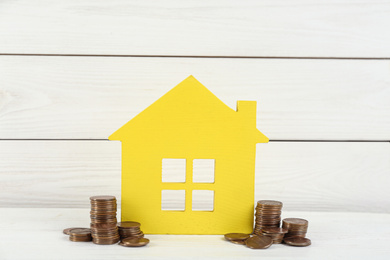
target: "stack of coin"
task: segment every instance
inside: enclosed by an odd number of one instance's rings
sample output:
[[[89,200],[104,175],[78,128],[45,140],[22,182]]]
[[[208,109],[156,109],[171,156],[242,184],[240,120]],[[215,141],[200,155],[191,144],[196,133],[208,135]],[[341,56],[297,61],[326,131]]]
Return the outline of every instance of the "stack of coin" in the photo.
[[[140,226],[141,224],[137,222],[129,221],[127,222],[119,222],[117,226],[118,226],[118,229],[121,240],[128,238],[142,238],[144,237],[144,233],[141,231]]]
[[[266,228],[262,228],[262,234],[265,236],[271,237],[273,241],[273,244],[278,244],[282,243],[284,236],[288,231],[287,229],[275,227],[264,227]]]
[[[117,209],[116,198],[113,196],[94,196],[90,197],[91,205],[91,210],[90,214],[91,220],[91,232],[94,244],[113,244],[118,242],[120,238],[118,232],[116,214]]]
[[[304,219],[296,218],[285,218],[287,219],[283,219],[283,222],[282,227],[289,230],[287,234],[285,234],[285,238],[290,237],[300,237],[305,238],[307,232],[308,226],[308,221]]]
[[[280,227],[281,214],[281,210],[283,205],[282,202],[270,200],[261,200],[257,202],[255,217],[255,221],[254,234],[259,235],[263,234],[262,233],[262,228],[269,227]]]
[[[88,242],[92,240],[91,234],[91,230],[87,228],[74,228],[69,231],[69,240],[75,242]]]

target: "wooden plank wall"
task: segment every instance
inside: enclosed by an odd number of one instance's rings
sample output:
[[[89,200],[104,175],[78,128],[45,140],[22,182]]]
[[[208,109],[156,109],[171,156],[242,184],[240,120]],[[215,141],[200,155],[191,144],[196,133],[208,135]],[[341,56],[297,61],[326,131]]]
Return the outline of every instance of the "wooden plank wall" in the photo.
[[[258,100],[257,126],[271,139],[270,144],[259,144],[256,165],[256,199],[281,199],[289,210],[390,212],[390,204],[387,188],[390,183],[390,51],[390,2],[350,1],[343,0],[325,1],[194,1],[66,1],[0,1],[0,207],[88,207],[88,196],[101,193],[120,195],[120,143],[105,141],[110,134],[186,77],[192,74],[230,107],[235,108],[237,100]]]

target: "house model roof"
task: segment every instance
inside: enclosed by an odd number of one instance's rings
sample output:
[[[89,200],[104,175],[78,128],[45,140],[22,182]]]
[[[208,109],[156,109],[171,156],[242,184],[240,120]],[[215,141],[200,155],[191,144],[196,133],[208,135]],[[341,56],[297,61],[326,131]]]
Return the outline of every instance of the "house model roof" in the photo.
[[[189,138],[195,135],[207,134],[208,135],[215,133],[216,137],[220,131],[230,131],[235,134],[244,135],[254,143],[267,142],[269,139],[256,128],[256,101],[237,101],[237,112],[226,105],[217,97],[191,75],[183,81],[160,98],[120,128],[109,137],[110,140],[119,140],[124,141],[128,139],[134,138],[138,131],[143,131],[150,132],[150,135],[160,134],[165,131],[175,132],[179,135],[188,135]]]

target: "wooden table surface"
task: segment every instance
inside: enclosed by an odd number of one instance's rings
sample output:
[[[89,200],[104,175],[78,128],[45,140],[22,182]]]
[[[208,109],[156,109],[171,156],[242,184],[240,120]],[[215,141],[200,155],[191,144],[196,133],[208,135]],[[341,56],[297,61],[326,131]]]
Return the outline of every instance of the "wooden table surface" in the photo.
[[[73,259],[199,259],[339,259],[388,259],[390,252],[390,214],[358,213],[334,212],[295,212],[291,211],[283,212],[283,217],[301,217],[309,220],[309,227],[307,237],[311,239],[312,245],[308,247],[293,247],[282,244],[274,245],[265,250],[254,250],[225,241],[222,235],[146,235],[150,240],[150,244],[141,248],[127,248],[116,245],[96,245],[91,242],[72,242],[61,232],[64,228],[76,226],[89,227],[89,209],[43,208],[2,208],[0,216],[0,259]]]

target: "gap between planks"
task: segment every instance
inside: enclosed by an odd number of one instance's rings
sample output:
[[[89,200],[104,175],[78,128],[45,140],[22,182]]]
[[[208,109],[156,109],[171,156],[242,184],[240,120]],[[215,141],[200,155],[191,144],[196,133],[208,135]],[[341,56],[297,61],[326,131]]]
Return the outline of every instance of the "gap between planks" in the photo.
[[[176,55],[125,55],[103,54],[45,54],[23,53],[0,53],[0,56],[38,56],[61,57],[99,57],[103,58],[110,57],[125,58],[129,57],[136,58],[196,58],[204,58],[227,59],[306,59],[311,60],[309,59],[322,60],[390,60],[390,57],[380,57],[382,58],[374,57],[312,57],[278,56],[206,56]]]
[[[281,140],[275,139],[277,140],[269,140],[269,142],[389,142],[390,144],[390,140]],[[111,141],[108,139],[0,139],[0,141]]]

